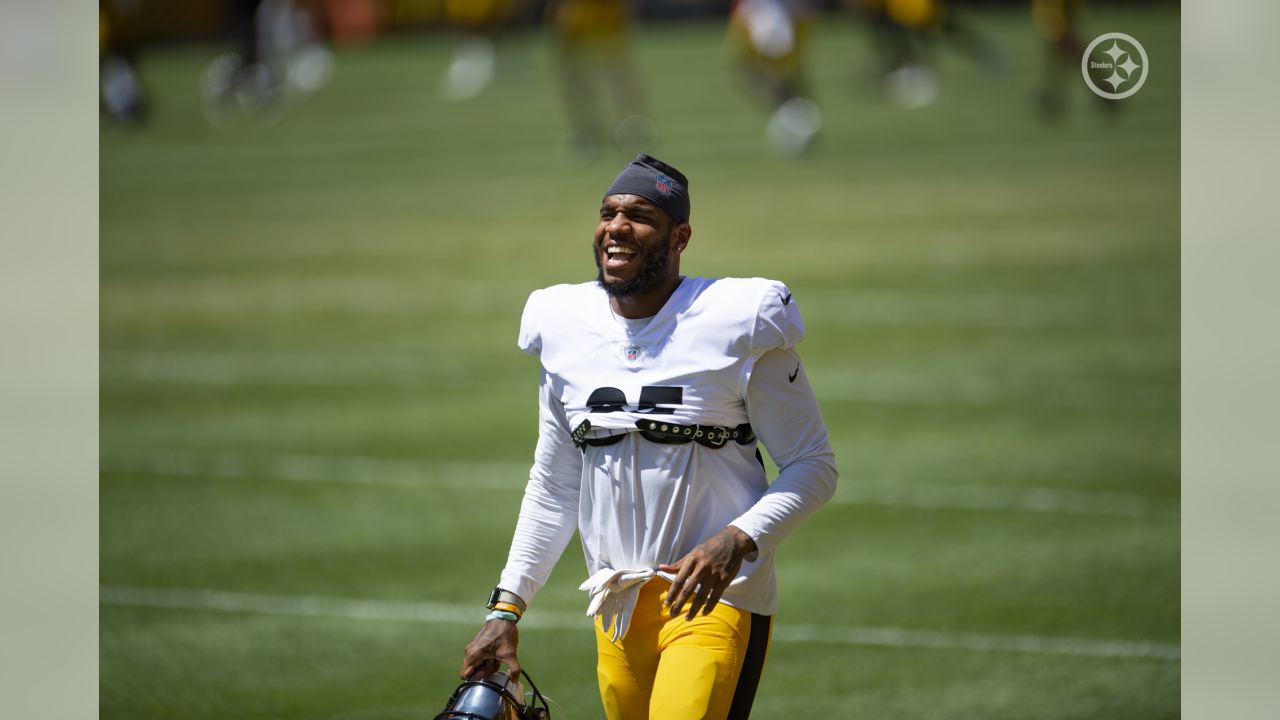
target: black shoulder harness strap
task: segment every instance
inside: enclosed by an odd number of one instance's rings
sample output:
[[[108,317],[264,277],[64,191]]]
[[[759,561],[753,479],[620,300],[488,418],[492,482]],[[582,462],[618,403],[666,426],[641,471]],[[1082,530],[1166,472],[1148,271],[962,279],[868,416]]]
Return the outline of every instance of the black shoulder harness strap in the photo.
[[[684,444],[690,442],[695,442],[712,449],[721,448],[731,440],[735,440],[739,445],[751,445],[757,441],[750,423],[744,423],[732,428],[728,427],[700,425],[686,425],[649,420],[638,420],[635,424],[641,435],[650,441],[663,444]],[[626,433],[619,433],[597,438],[588,438],[587,433],[593,428],[589,420],[584,420],[571,432],[571,438],[576,447],[583,450],[588,446],[596,447],[610,445],[621,441]]]

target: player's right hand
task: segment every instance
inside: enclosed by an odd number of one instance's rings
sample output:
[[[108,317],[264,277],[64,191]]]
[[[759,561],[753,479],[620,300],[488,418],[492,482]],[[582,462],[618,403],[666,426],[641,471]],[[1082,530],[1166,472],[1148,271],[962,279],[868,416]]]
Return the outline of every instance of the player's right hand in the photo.
[[[710,614],[719,601],[722,594],[736,576],[746,555],[757,550],[756,544],[744,531],[730,525],[691,551],[675,564],[664,564],[657,566],[659,571],[676,575],[664,598],[672,618],[678,616],[685,603],[689,602],[686,620],[693,620],[701,610],[702,615]]]
[[[499,619],[487,621],[476,636],[466,647],[460,676],[463,680],[482,679],[498,671],[502,664],[506,664],[511,678],[518,678],[522,670],[517,655],[519,635],[516,623]]]

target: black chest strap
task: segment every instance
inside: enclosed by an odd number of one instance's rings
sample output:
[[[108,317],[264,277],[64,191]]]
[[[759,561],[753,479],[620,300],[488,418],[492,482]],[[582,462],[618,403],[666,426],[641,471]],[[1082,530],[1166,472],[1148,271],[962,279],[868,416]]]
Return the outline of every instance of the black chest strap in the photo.
[[[641,435],[650,441],[663,444],[684,444],[690,442],[696,442],[711,449],[719,449],[732,440],[741,445],[750,445],[756,443],[756,437],[749,423],[744,423],[732,428],[728,427],[701,425],[686,425],[649,420],[640,420],[635,423]],[[584,450],[588,446],[597,447],[615,444],[623,439],[625,432],[597,438],[588,438],[587,434],[592,427],[589,421],[584,419],[571,433],[571,438],[575,446]]]

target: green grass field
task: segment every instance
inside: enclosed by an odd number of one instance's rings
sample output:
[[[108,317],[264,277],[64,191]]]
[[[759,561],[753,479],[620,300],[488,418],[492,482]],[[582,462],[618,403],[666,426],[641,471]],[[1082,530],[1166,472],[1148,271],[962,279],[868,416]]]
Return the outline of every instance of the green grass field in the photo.
[[[434,91],[449,45],[429,34],[339,50],[334,82],[274,125],[248,123],[217,133],[201,119],[195,79],[217,47],[166,48],[147,56],[143,72],[158,100],[153,124],[134,132],[104,126],[101,138],[101,717],[106,718],[430,718],[443,704],[503,561],[535,437],[537,364],[514,348],[520,308],[531,289],[592,276],[587,250],[599,195],[627,157],[617,152],[584,169],[560,160],[565,126],[544,41],[523,35],[502,50],[506,73],[488,93],[464,105],[441,104]],[[1122,30],[1142,40],[1152,61],[1150,80],[1113,122],[1097,113],[1081,84],[1070,116],[1056,128],[1038,122],[1031,101],[1041,54],[1025,13],[976,13],[972,19],[1011,53],[1011,76],[993,82],[955,53],[943,52],[948,91],[936,107],[913,112],[886,106],[856,81],[868,48],[862,28],[837,20],[817,27],[811,73],[826,123],[820,146],[801,162],[777,158],[762,147],[763,116],[739,93],[725,64],[719,24],[645,28],[634,49],[662,141],[656,151],[691,176],[694,236],[683,269],[689,275],[764,275],[790,283],[810,330],[802,349],[842,466],[838,496],[779,550],[781,610],[754,717],[1141,719],[1179,716],[1179,67],[1177,9],[1156,9],[1093,10],[1085,34]],[[571,720],[601,717],[576,540],[523,624],[522,659]]]

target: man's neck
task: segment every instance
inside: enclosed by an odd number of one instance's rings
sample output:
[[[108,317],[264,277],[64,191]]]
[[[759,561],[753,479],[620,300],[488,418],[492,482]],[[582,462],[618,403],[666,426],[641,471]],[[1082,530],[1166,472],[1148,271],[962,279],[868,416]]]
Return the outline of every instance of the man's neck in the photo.
[[[618,316],[628,319],[639,319],[651,317],[658,313],[679,286],[684,277],[677,275],[665,281],[660,287],[646,293],[628,297],[611,297],[610,302],[613,310]]]

